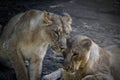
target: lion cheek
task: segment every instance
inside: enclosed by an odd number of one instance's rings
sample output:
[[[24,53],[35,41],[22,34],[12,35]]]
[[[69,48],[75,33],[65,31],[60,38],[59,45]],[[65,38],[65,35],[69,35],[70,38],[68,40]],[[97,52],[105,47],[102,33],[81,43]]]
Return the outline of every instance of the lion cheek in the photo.
[[[90,55],[90,51],[87,53],[86,53],[82,63],[84,63],[84,65],[89,61]]]
[[[81,65],[82,61],[78,61],[74,63],[74,69],[75,71],[79,69]]]

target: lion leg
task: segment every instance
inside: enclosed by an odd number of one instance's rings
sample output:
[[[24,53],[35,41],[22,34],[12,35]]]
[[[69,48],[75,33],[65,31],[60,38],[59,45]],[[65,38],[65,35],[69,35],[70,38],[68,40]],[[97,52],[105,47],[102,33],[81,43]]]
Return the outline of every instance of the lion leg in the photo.
[[[8,54],[8,56],[13,67],[15,71],[17,80],[29,80],[28,75],[27,69],[24,63],[24,61],[22,57],[22,55],[17,53],[16,50],[12,50],[14,51],[9,51]],[[10,54],[12,53],[15,55]]]
[[[112,76],[108,74],[104,74],[100,75],[98,74],[96,75],[88,75],[81,79],[82,80],[114,80]]]
[[[43,80],[55,80],[59,79],[62,75],[64,71],[63,68],[61,68],[55,71],[50,74],[46,75],[41,79]]]
[[[29,70],[30,74],[30,80],[40,80],[41,73],[42,69],[42,60],[39,56],[35,55],[33,55],[30,59],[30,72]]]

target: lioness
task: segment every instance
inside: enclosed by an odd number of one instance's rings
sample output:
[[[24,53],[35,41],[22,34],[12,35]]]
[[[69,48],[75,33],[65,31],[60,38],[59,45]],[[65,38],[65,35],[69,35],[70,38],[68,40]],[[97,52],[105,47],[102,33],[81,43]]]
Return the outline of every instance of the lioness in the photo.
[[[110,51],[111,49],[113,53],[112,54],[100,47],[94,42],[89,38],[85,36],[77,35],[68,40],[68,47],[64,53],[63,52],[65,59],[63,66],[64,70],[63,69],[59,69],[59,70],[52,73],[48,75],[44,76],[43,80],[56,80],[62,76],[63,77],[59,80],[120,80],[120,69],[119,71],[120,65],[120,61],[119,63],[120,57],[120,50],[118,49],[116,50],[111,48]]]
[[[68,36],[71,30],[71,26],[72,20],[69,14],[65,13],[61,16],[56,14],[44,11],[34,10],[31,10],[24,12],[13,17],[8,23],[5,27],[3,31],[2,35],[0,39],[1,45],[0,59],[3,59],[0,61],[3,61],[7,63],[4,65],[10,66],[11,63],[14,69],[15,69],[17,80],[28,80],[28,75],[24,62],[26,60],[28,60],[30,64],[29,75],[30,73],[30,80],[40,80],[40,76],[42,68],[42,62],[46,52],[47,48],[50,43],[51,48],[57,52],[61,52],[62,50],[66,48],[66,39]],[[5,49],[4,51],[2,50]],[[7,60],[8,59],[10,60]]]

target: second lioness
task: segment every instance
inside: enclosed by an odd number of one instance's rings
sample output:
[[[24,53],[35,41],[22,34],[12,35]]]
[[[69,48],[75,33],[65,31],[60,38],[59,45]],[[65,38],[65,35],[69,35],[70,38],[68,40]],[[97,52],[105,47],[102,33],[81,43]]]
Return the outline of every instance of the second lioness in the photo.
[[[75,36],[70,38],[68,41],[68,47],[63,54],[64,54],[65,61],[64,59],[64,66],[62,70],[62,68],[50,74],[43,77],[43,80],[56,80],[62,76],[61,80],[120,80],[120,62],[120,50],[119,46],[114,46],[116,47],[110,46],[108,46],[106,50],[102,48],[93,41],[93,40],[86,36],[79,35],[75,35]]]
[[[0,39],[1,43],[1,54],[0,59],[3,59],[0,61],[6,62],[6,65],[10,66],[9,63],[12,64],[12,65],[15,70],[17,78],[17,80],[28,80],[28,74],[26,68],[24,64],[24,60],[26,60],[26,59],[30,61],[30,80],[39,80],[42,68],[42,62],[46,52],[48,45],[52,46],[53,50],[57,51],[58,52],[62,51],[62,49],[66,48],[66,39],[71,30],[71,25],[70,27],[71,21],[72,21],[70,16],[67,13],[63,14],[63,16],[58,15],[44,11],[34,10],[31,10],[24,12],[13,17],[8,23],[5,27],[3,31],[2,35]],[[10,62],[6,60],[9,58]]]

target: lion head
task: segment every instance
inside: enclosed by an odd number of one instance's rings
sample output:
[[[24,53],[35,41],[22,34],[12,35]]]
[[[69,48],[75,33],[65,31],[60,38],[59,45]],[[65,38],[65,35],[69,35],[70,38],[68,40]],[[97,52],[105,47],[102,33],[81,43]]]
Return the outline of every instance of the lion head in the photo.
[[[45,29],[46,34],[47,38],[48,39],[53,50],[59,52],[63,50],[67,47],[66,45],[66,41],[69,36],[71,29],[72,31],[71,26],[72,20],[69,14],[65,13],[61,16],[56,14],[52,13],[45,12],[44,15],[45,19],[44,22],[49,23],[47,27]]]
[[[46,42],[50,44],[51,47],[52,45],[52,49],[56,51],[56,52],[60,52],[64,49],[66,48],[66,40],[68,37],[71,30],[71,26],[72,20],[69,14],[65,13],[63,15],[59,15],[45,11],[33,10],[29,10],[22,14],[22,15],[18,21],[16,22],[15,26],[17,26],[17,29],[16,27],[15,31],[17,35],[21,35],[22,36],[17,36],[19,41],[26,40],[30,42],[34,42],[39,44],[39,42]],[[23,29],[24,27],[24,31]]]
[[[90,59],[91,54],[90,56],[90,54],[92,46],[92,40],[89,38],[85,36],[83,36],[77,35],[73,37],[68,40],[68,47],[63,53],[65,59],[64,64],[65,71],[66,70],[72,72],[73,72],[81,68],[85,67],[85,66]]]

